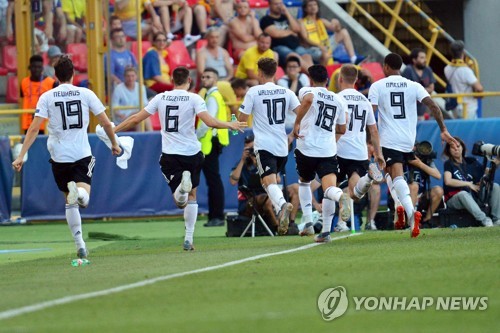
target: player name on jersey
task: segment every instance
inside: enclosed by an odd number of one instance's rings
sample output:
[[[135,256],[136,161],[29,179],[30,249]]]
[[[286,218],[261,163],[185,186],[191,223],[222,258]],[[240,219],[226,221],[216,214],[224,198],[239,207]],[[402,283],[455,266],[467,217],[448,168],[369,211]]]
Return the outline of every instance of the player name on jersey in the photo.
[[[80,91],[76,90],[71,90],[67,91],[55,91],[53,92],[53,96],[54,98],[59,97],[67,97],[80,96]]]
[[[190,97],[188,96],[176,96],[164,95],[160,98],[163,100],[174,102],[185,102],[190,100]]]
[[[317,92],[318,96],[323,99],[329,100],[330,101],[334,101],[336,100],[334,96],[329,94],[325,94],[321,92]]]
[[[276,89],[272,90],[259,90],[258,93],[259,96],[264,95],[273,95],[282,94],[286,94],[286,90],[284,89]]]
[[[343,96],[346,101],[365,101],[366,99],[366,97],[358,95],[343,95]]]
[[[407,88],[407,83],[405,82],[386,82],[386,88]]]

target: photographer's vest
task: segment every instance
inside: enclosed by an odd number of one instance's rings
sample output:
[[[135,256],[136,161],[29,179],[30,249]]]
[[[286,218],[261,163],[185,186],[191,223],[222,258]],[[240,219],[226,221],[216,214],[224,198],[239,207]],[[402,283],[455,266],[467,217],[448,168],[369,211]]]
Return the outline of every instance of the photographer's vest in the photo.
[[[200,140],[202,153],[206,155],[210,154],[212,147],[212,137],[217,136],[220,144],[223,146],[227,146],[229,143],[229,136],[228,129],[214,129],[210,128],[206,133]],[[226,105],[222,96],[220,92],[216,88],[211,91],[209,90],[204,100],[208,102],[208,98],[212,97],[216,100],[218,107],[216,118],[221,121],[228,121],[227,116]],[[199,122],[197,128],[201,127]]]

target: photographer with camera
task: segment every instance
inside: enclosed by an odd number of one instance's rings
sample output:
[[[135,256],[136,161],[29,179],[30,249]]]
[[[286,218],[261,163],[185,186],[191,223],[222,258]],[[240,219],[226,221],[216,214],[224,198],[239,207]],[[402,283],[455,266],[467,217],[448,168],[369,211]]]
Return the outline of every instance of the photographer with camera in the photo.
[[[238,214],[242,216],[252,217],[252,205],[255,205],[258,211],[262,216],[271,230],[276,231],[278,226],[278,221],[273,209],[272,203],[262,185],[258,171],[256,156],[254,150],[254,136],[250,134],[245,137],[244,146],[241,158],[232,170],[230,174],[230,185],[238,185]],[[295,183],[287,186],[288,195],[293,206],[294,207],[290,214],[290,222],[287,234],[298,234],[298,228],[294,222],[299,207],[298,184]],[[280,182],[279,176],[277,181]]]
[[[489,227],[500,224],[500,187],[497,183],[491,185],[491,191],[489,198],[485,198],[486,202],[481,202],[478,197],[481,187],[479,186],[483,173],[484,167],[473,157],[465,157],[466,151],[465,143],[459,138],[455,137],[456,141],[461,145],[453,146],[447,143],[443,153],[448,159],[444,165],[444,185],[445,199],[448,207],[455,209],[466,209],[476,220],[481,222],[485,227]],[[473,150],[478,150],[483,154],[496,157],[493,161],[493,171],[500,163],[499,151],[498,146],[488,145]],[[490,218],[481,210],[479,204],[489,204],[491,211]],[[488,169],[485,174],[490,174]],[[489,181],[493,182],[493,177]]]

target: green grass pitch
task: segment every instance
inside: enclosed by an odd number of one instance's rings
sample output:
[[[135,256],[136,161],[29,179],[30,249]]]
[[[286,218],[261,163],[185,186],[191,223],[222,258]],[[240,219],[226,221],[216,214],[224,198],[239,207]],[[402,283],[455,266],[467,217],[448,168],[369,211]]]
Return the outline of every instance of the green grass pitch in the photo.
[[[267,257],[213,270],[174,278],[112,294],[70,302],[0,320],[0,332],[300,332],[495,332],[500,324],[500,227],[484,228],[423,230],[418,239],[411,239],[408,232],[369,232],[299,251]],[[195,236],[196,252],[182,252],[183,224],[178,220],[146,222],[100,222],[84,224],[84,232],[103,232],[117,234],[136,239],[111,241],[86,240],[90,253],[91,266],[73,267],[69,264],[76,256],[68,227],[64,224],[0,227],[0,316],[7,311],[58,299],[109,289],[150,279],[222,264],[258,255],[293,249],[312,243],[312,238],[288,237],[228,238],[224,236],[225,228],[204,228],[199,220]],[[488,308],[483,311],[438,311],[432,308],[421,311],[356,310],[352,297],[366,297],[397,296],[402,297],[475,296],[488,297]],[[322,291],[337,286],[346,287],[350,307],[343,316],[328,322],[323,320],[317,306],[317,300]],[[11,252],[14,250],[38,250],[33,252]]]

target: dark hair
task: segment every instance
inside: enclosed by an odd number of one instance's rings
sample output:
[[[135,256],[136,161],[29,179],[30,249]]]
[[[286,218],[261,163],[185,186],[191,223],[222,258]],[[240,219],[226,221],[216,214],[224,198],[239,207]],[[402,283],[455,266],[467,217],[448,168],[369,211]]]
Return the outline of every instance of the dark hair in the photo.
[[[297,62],[301,67],[301,61],[299,57],[294,55],[290,55],[292,56],[287,57],[285,63],[287,66],[289,62]]]
[[[163,36],[166,38],[167,38],[167,36],[164,32],[160,31],[160,32],[155,33],[153,39],[153,41],[156,41],[158,36],[162,35]]]
[[[34,55],[30,57],[29,61],[30,65],[35,62],[42,62],[43,64],[43,60],[42,56],[38,55]]]
[[[391,53],[387,55],[384,60],[384,64],[388,65],[391,69],[396,70],[400,70],[403,63],[402,59],[400,55],[395,53]]]
[[[244,90],[247,86],[246,81],[245,79],[237,78],[233,78],[231,81],[231,86],[233,90],[239,88],[243,88]]]
[[[410,57],[413,61],[413,59],[417,59],[420,53],[425,53],[425,50],[421,48],[416,48],[412,49],[412,50],[410,54]]]
[[[206,67],[208,68],[205,68],[203,72],[205,73],[206,72],[210,72],[215,74],[217,79],[219,76],[219,74],[217,70],[211,67]]]
[[[259,39],[262,37],[271,37],[268,33],[264,32],[263,32],[258,36],[258,40]]]
[[[69,56],[66,54],[62,54],[54,66],[56,76],[60,82],[69,82],[71,78],[74,74],[74,68],[73,63]]]
[[[189,70],[185,67],[181,66],[176,68],[175,68],[172,73],[172,77],[174,82],[174,85],[179,86],[187,83],[189,76]]]
[[[465,46],[463,41],[459,40],[455,40],[457,41],[452,42],[450,46],[450,49],[452,54],[452,58],[455,59],[459,59],[462,57],[464,50]]]
[[[306,13],[306,9],[307,5],[311,2],[316,2],[319,8],[320,6],[319,0],[304,0],[302,3],[302,12],[305,17]],[[319,10],[316,16],[317,19],[320,19],[321,17],[320,15],[321,11]]]
[[[318,83],[326,83],[328,80],[328,72],[325,66],[321,65],[313,65],[308,68],[308,72],[310,77],[313,82]]]
[[[443,151],[443,155],[447,157],[448,159],[453,160],[453,158],[450,153],[451,145],[447,142]],[[462,158],[465,158],[465,155],[467,150],[466,146],[464,142],[461,138],[455,136],[454,139],[458,142],[459,142],[462,147]]]
[[[248,134],[246,135],[244,140],[245,144],[249,143],[254,141],[254,135],[250,133],[251,134]]]
[[[112,22],[116,20],[120,20],[121,22],[121,20],[118,16],[114,15],[110,16],[110,22]]]
[[[357,81],[358,77],[358,70],[356,66],[351,64],[345,64],[341,66],[340,75],[345,82],[349,84],[353,84]]]
[[[123,32],[125,31],[121,28],[114,28],[116,29],[112,29],[110,32],[110,37],[113,38],[114,34],[118,33],[119,32]]]
[[[277,63],[274,59],[268,58],[261,58],[260,60],[259,58],[257,65],[258,65],[258,69],[262,72],[264,76],[268,78],[272,78],[275,74],[277,69],[278,64]]]

